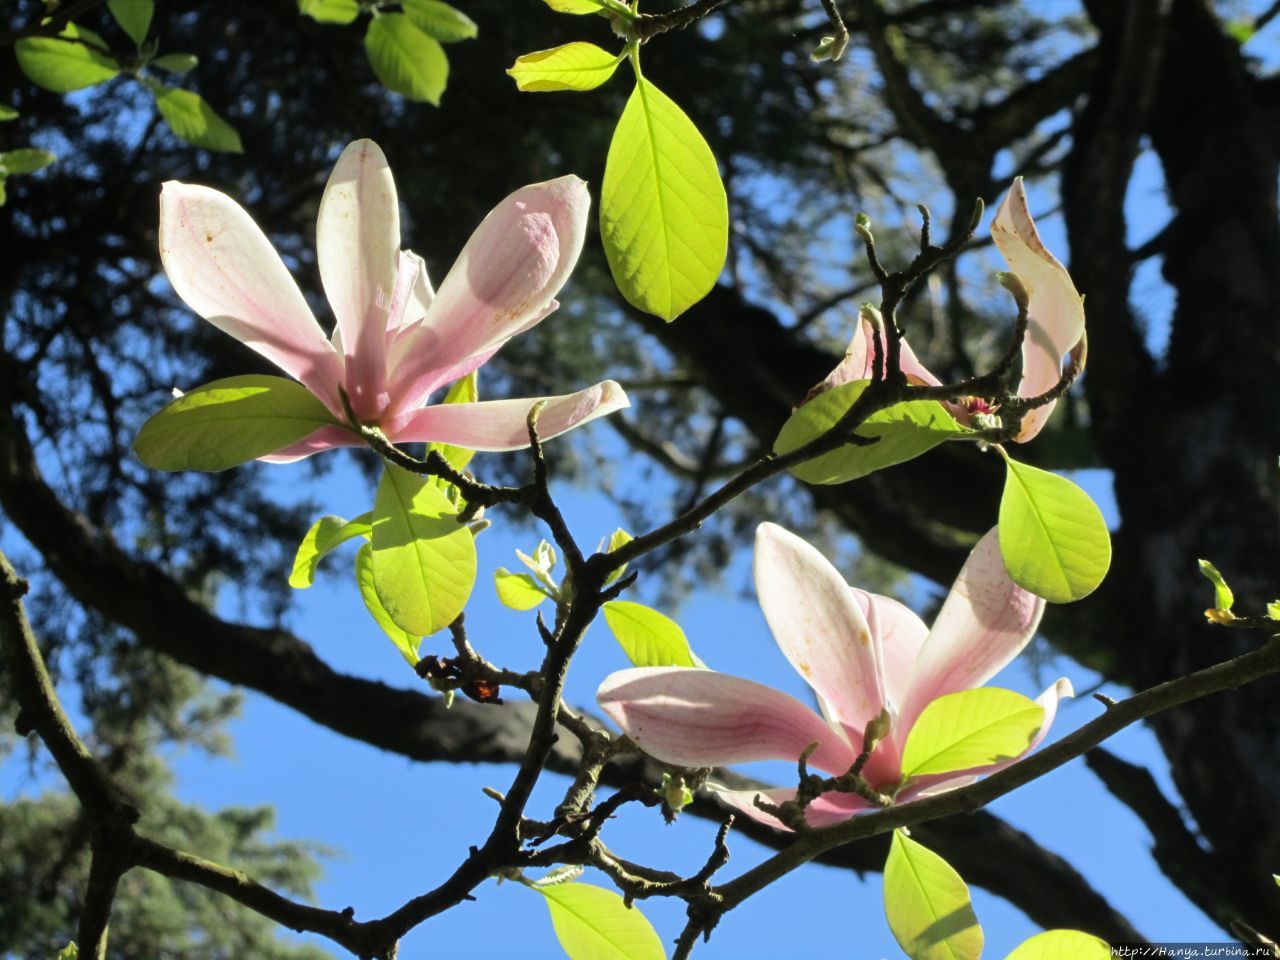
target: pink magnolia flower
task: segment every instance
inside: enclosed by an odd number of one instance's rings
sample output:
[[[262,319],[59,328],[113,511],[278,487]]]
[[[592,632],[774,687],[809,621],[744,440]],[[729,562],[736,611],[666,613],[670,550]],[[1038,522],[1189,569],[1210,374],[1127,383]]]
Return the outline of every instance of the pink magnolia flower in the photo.
[[[1062,372],[1063,356],[1075,348],[1086,334],[1083,301],[1064,266],[1045,247],[1029,212],[1023,181],[1019,176],[1001,204],[991,225],[991,237],[1012,272],[1019,277],[1029,296],[1028,330],[1022,346],[1023,373],[1016,395],[1030,398],[1045,392],[1057,383]],[[812,396],[849,382],[873,377],[873,329],[869,321],[862,319],[840,364],[811,392]],[[905,340],[901,343],[900,365],[909,382],[939,386],[940,382],[918,359]],[[1052,412],[1054,403],[1027,412],[1015,441],[1026,442],[1038,434]],[[955,413],[965,422],[974,410],[955,409]]]
[[[972,550],[930,630],[913,612],[895,600],[853,588],[815,548],[783,528],[765,522],[757,530],[754,571],[760,604],[778,646],[815,692],[821,716],[791,696],[758,683],[710,670],[674,667],[629,669],[608,676],[597,693],[601,708],[646,752],[665,763],[696,768],[762,760],[796,761],[810,743],[820,743],[808,765],[835,775],[846,773],[861,749],[867,722],[887,709],[890,731],[873,752],[863,771],[870,785],[891,794],[902,781],[901,759],[907,735],[926,706],[943,695],[982,686],[1025,647],[1038,625],[1045,602],[1013,584],[1005,570],[994,528]],[[868,807],[867,801],[852,793],[827,793],[807,808],[807,822],[819,827],[843,820]],[[981,768],[918,778],[897,794],[899,802],[961,786],[1012,761],[1003,761]],[[1061,678],[1038,698],[1045,718],[1027,751],[1037,747],[1051,725],[1060,697],[1074,695],[1070,683]],[[777,826],[777,820],[753,806],[759,791],[718,790],[724,798],[751,817]],[[768,790],[767,798],[776,804],[795,795],[794,788]]]
[[[379,426],[392,441],[437,441],[477,450],[508,450],[527,446],[526,413],[539,398],[425,406],[430,393],[480,367],[512,337],[533,327],[559,305],[554,298],[574,267],[583,243],[590,199],[584,183],[573,175],[524,187],[503,200],[476,229],[438,290],[434,292],[421,257],[400,249],[399,211],[394,182],[383,153],[371,140],[359,140],[345,148],[325,188],[317,224],[318,263],[324,289],[337,322],[332,338],[326,337],[280,257],[252,218],[231,198],[213,188],[167,182],[161,194],[160,243],[162,261],[174,290],[195,312],[270,360],[314,393],[340,421],[262,459],[286,463],[332,447],[363,445],[348,426],[339,391],[343,389],[358,420]],[[538,422],[541,435],[547,438],[630,404],[618,383],[607,381],[574,394],[550,398]]]

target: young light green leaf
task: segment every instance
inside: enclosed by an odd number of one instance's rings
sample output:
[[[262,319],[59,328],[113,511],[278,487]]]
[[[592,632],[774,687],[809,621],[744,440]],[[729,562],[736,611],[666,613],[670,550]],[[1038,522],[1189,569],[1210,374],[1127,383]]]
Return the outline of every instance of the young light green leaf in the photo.
[[[176,399],[144,424],[134,443],[135,452],[146,466],[165,471],[194,470],[213,472],[227,469],[274,452],[336,422],[323,403],[298,383],[284,378],[264,375],[248,375],[219,380],[200,387]]]
[[[534,886],[546,899],[559,943],[571,960],[665,960],[665,952],[661,941],[651,925],[637,907],[627,907],[619,895],[610,890],[583,883],[571,882],[545,886]]]
[[[136,46],[141,47],[145,40],[154,14],[154,0],[107,0],[107,6],[112,16],[125,32],[134,42]]]
[[[899,944],[911,960],[979,960],[985,937],[973,911],[967,886],[955,870],[941,857],[911,839],[900,829],[894,832],[883,876],[885,911],[890,928]]]
[[[952,693],[938,698],[927,705],[908,734],[902,757],[902,772],[906,778],[967,770],[1018,756],[1026,750],[1043,724],[1044,710],[1040,705],[1018,693],[998,688],[984,687]]]
[[[610,537],[604,552],[610,553],[634,539],[627,531],[621,528],[617,528]],[[625,574],[627,564],[623,564],[607,576],[605,580],[605,586],[611,585]]]
[[[624,297],[637,308],[670,321],[704,297],[714,285],[724,265],[727,249],[728,225],[727,199],[714,156],[702,135],[682,110],[653,84],[637,74],[637,82],[612,137],[601,190],[600,221],[603,243],[613,277]]]
[[[998,519],[1001,552],[1010,576],[1018,585],[1052,602],[1062,603],[1081,599],[1094,591],[1106,575],[1111,561],[1111,543],[1104,518],[1098,507],[1082,489],[1064,477],[1015,461],[1001,450],[1008,468]]]
[[[441,43],[452,43],[474,38],[478,35],[478,28],[475,22],[460,10],[440,0],[403,0],[402,4],[404,12],[417,27]]]
[[[615,600],[604,603],[602,610],[607,624],[630,661],[637,667],[673,666],[692,667],[701,666],[693,655],[686,636],[677,623],[659,612],[641,604],[629,601]]]
[[[78,960],[78,948],[75,942],[71,942],[58,953],[55,960]]]
[[[371,513],[367,512],[352,520],[333,515],[325,516],[316,521],[305,536],[296,553],[289,581],[290,586],[297,589],[305,589],[312,586],[320,560],[343,543],[355,537],[371,533]]]
[[[22,148],[0,153],[0,175],[5,176],[16,174],[28,174],[33,173],[55,162],[57,158],[53,153],[45,150],[30,148]]]
[[[603,0],[543,0],[549,7],[557,12],[576,15],[591,14],[598,14],[604,12],[608,9],[608,4]]]
[[[195,55],[187,53],[174,53],[160,56],[150,61],[150,65],[175,75],[183,75],[189,72],[198,65],[198,59]]]
[[[533,610],[550,596],[531,574],[512,572],[501,566],[494,573],[495,588],[500,602],[508,608],[519,611]]]
[[[57,37],[29,37],[18,40],[14,48],[19,67],[32,82],[55,93],[67,93],[107,81],[118,75],[119,67],[102,38],[89,30],[69,22]]]
[[[1107,960],[1113,955],[1110,946],[1099,938],[1076,930],[1050,930],[1031,937],[1018,946],[1007,956],[1006,960]]]
[[[320,23],[344,25],[349,24],[356,19],[360,11],[360,6],[358,0],[299,0],[299,12]]]
[[[157,84],[152,89],[157,107],[171,129],[179,138],[195,146],[218,152],[243,153],[243,146],[238,132],[214,111],[204,99],[194,92],[182,89],[164,87]]]
[[[365,49],[374,73],[383,86],[412,100],[428,102],[438,106],[448,79],[448,60],[439,42],[422,31],[403,14],[391,13],[373,17],[365,37]]]
[[[416,666],[418,659],[419,637],[404,630],[396,624],[384,606],[375,588],[373,565],[373,550],[371,544],[365,543],[358,552],[355,563],[355,574],[358,587],[367,610],[411,666]]]
[[[4,206],[7,199],[7,195],[5,187],[5,177],[0,174],[0,206]]]
[[[394,623],[414,636],[428,636],[452,622],[466,605],[476,578],[476,555],[473,533],[457,520],[457,512],[443,492],[426,478],[387,462],[376,496],[372,522],[373,573],[377,594]]]
[[[447,392],[442,401],[443,404],[473,403],[478,400],[478,385],[477,372],[473,372],[455,382]],[[474,456],[475,451],[442,443],[430,443],[427,450],[436,450],[446,459],[455,470],[462,471]],[[448,481],[443,478],[436,478],[437,484],[442,487],[449,486]]]
[[[1267,604],[1266,612],[1268,617],[1274,620],[1280,620],[1280,599]]]
[[[521,91],[531,92],[572,90],[583,91],[594,89],[610,79],[626,54],[614,55],[596,45],[585,42],[573,42],[555,48],[533,52],[519,57],[507,72],[515,81]]]
[[[1233,593],[1223,577],[1214,564],[1207,560],[1201,558],[1198,562],[1200,571],[1215,587],[1215,609],[1226,612],[1230,611],[1234,602]]]
[[[848,445],[790,468],[790,472],[799,479],[813,484],[840,484],[916,457],[947,440],[971,432],[956,421],[943,405],[935,401],[912,401],[898,404],[870,416],[856,431],[859,436],[878,439],[870,445]],[[871,381],[860,380],[838,386],[801,405],[787,420],[774,443],[774,452],[783,455],[801,447],[828,432],[846,413]]]
[[[0,103],[0,122],[5,122],[14,120],[20,116],[19,111],[12,107]]]

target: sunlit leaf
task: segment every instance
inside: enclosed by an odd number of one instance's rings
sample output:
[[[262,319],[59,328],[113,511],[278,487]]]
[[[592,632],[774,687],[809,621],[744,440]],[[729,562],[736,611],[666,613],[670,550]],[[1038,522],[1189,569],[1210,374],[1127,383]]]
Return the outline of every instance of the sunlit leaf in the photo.
[[[979,960],[985,937],[973,911],[967,886],[955,870],[942,858],[910,838],[901,830],[895,830],[883,876],[885,911],[890,928],[896,940],[911,960]]]
[[[443,404],[473,403],[478,400],[478,389],[477,372],[473,372],[455,382],[447,392],[442,401]],[[462,471],[474,456],[476,451],[443,443],[430,443],[427,450],[436,450],[446,459],[455,470]],[[437,477],[438,486],[448,486],[448,481]]]
[[[195,55],[187,53],[174,53],[160,56],[150,61],[150,65],[176,75],[183,75],[189,72],[198,65],[198,59]]]
[[[167,471],[189,470],[220,471],[272,453],[336,422],[323,403],[298,383],[284,378],[264,375],[249,375],[223,379],[200,387],[176,399],[144,424],[134,443],[135,452],[146,466]]]
[[[448,63],[446,54],[438,41],[421,30],[405,15],[393,13],[375,16],[370,23],[365,38],[366,53],[375,74],[384,87],[416,101],[424,101],[437,106],[448,82]]]
[[[78,948],[75,942],[71,942],[57,954],[55,960],[78,960]]]
[[[632,540],[633,538],[626,530],[619,528],[612,533],[605,549],[605,553],[611,553]],[[606,577],[605,584],[607,586],[615,582],[625,574],[627,565],[623,564]]]
[[[57,158],[53,153],[45,150],[30,148],[21,148],[14,150],[0,153],[0,176],[34,173],[55,162]]]
[[[154,0],[107,0],[107,6],[112,16],[137,46],[141,47],[146,38],[154,13]]]
[[[414,636],[428,636],[451,623],[464,608],[477,576],[474,538],[468,528],[458,522],[456,510],[441,490],[428,479],[387,462],[377,492],[372,523],[373,571],[377,594],[394,623]]]
[[[629,601],[615,600],[604,603],[602,610],[607,625],[633,665],[637,667],[674,666],[692,667],[700,665],[694,657],[685,634],[678,624],[661,613],[642,604]]]
[[[498,568],[494,575],[495,588],[500,602],[508,608],[519,611],[526,611],[535,608],[550,596],[531,574],[523,573],[515,573],[503,568]]]
[[[999,536],[1001,551],[1010,576],[1019,586],[1052,602],[1072,602],[1090,594],[1104,579],[1111,561],[1111,542],[1101,510],[1080,487],[1063,477],[1016,461],[1004,454],[1008,470],[999,511]]]
[[[1031,937],[1018,946],[1007,956],[1006,960],[1107,960],[1113,955],[1110,946],[1098,937],[1074,930],[1050,930]]]
[[[20,68],[31,81],[44,88],[57,93],[67,93],[107,81],[118,75],[119,67],[102,38],[92,31],[69,22],[57,37],[25,37],[15,43],[14,50]]]
[[[546,899],[557,938],[570,960],[665,960],[665,952],[661,941],[651,925],[636,906],[626,907],[621,896],[612,891],[584,883],[570,882],[535,887]]]
[[[962,771],[1016,757],[1025,751],[1042,726],[1045,712],[1040,705],[1017,692],[991,687],[984,687],[945,695],[930,702],[921,713],[907,736],[902,759],[902,773],[906,777]]]
[[[7,199],[7,193],[5,187],[5,176],[0,176],[0,206],[4,206]]]
[[[515,81],[520,90],[528,92],[553,91],[584,91],[594,89],[608,80],[624,58],[624,54],[614,55],[596,45],[585,42],[573,42],[555,48],[533,52],[519,57],[507,72]]]
[[[478,33],[478,28],[475,22],[463,12],[441,0],[403,0],[402,5],[405,13],[416,26],[441,43],[453,43],[476,37]]]
[[[959,423],[941,403],[926,400],[900,403],[871,415],[856,431],[857,435],[876,440],[868,445],[847,445],[793,467],[789,471],[799,479],[816,484],[838,484],[862,477],[880,469],[915,458],[947,440],[971,432]],[[871,382],[859,380],[833,388],[804,403],[787,420],[774,443],[774,452],[782,456],[825,434],[841,419]]]
[[[308,588],[313,584],[319,563],[324,557],[343,543],[358,536],[369,535],[371,531],[371,513],[365,513],[350,521],[338,516],[331,515],[322,517],[314,523],[302,541],[296,553],[289,581],[290,586],[300,590]]]
[[[627,300],[639,309],[670,321],[704,297],[713,287],[723,267],[727,251],[728,223],[727,199],[714,156],[698,129],[678,106],[649,81],[639,76],[611,140],[601,191],[600,224],[603,243],[615,283]]]
[[[355,21],[360,11],[360,6],[358,0],[299,0],[299,12],[321,23],[345,25]]]
[[[1268,617],[1275,620],[1280,620],[1280,599],[1267,604],[1266,612]]]
[[[175,134],[183,140],[195,146],[219,152],[242,153],[244,149],[238,132],[214,111],[204,99],[192,91],[166,87],[156,84],[151,87],[159,111]]]
[[[398,626],[384,607],[375,587],[373,568],[373,552],[371,544],[363,544],[357,554],[355,565],[355,576],[362,599],[368,611],[410,665],[416,665],[418,661],[418,649],[421,638],[412,634]]]
[[[12,107],[6,105],[0,104],[0,122],[12,121],[20,116],[19,111]]]
[[[1234,602],[1234,594],[1214,564],[1201,558],[1198,562],[1200,571],[1215,587],[1215,609],[1222,611],[1230,611]]]
[[[576,15],[600,13],[608,9],[608,4],[603,0],[543,0],[549,7],[557,12]]]

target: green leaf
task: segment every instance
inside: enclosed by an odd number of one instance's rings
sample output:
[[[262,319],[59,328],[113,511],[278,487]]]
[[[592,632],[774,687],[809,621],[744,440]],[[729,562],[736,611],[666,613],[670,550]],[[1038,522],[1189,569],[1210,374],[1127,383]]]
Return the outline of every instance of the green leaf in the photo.
[[[398,626],[384,607],[375,587],[373,564],[373,549],[371,544],[364,544],[358,552],[355,563],[355,573],[357,584],[366,607],[374,619],[411,666],[416,666],[418,659],[418,649],[421,639]]]
[[[999,535],[1001,551],[1010,576],[1018,585],[1052,602],[1070,602],[1088,596],[1103,581],[1111,562],[1111,543],[1104,518],[1098,507],[1080,487],[1063,477],[1016,461],[1000,450],[1009,468],[999,510]]]
[[[694,667],[700,665],[693,655],[686,636],[677,623],[659,612],[639,603],[619,600],[605,602],[602,608],[605,620],[615,638],[635,667],[670,666]]]
[[[198,65],[198,59],[195,55],[187,53],[174,53],[160,56],[150,61],[150,65],[176,75],[183,75],[189,72]]]
[[[1257,32],[1255,22],[1250,18],[1230,20],[1224,24],[1225,32],[1240,45],[1246,44]]]
[[[202,97],[192,91],[155,85],[152,89],[158,109],[174,133],[183,140],[195,146],[219,152],[242,153],[243,149],[240,137],[236,130],[215,112]]]
[[[979,960],[985,938],[972,908],[968,889],[961,877],[944,859],[908,837],[900,828],[894,832],[883,878],[886,917],[896,940],[911,960]]]
[[[7,193],[5,187],[5,176],[0,176],[0,206],[4,206],[7,199]]]
[[[154,0],[107,0],[107,6],[112,16],[139,48],[144,43],[154,14]]]
[[[33,173],[55,162],[57,158],[53,153],[40,149],[22,148],[11,151],[0,153],[0,174],[6,176],[16,174],[28,174]]]
[[[611,553],[635,538],[622,528],[617,528],[611,536],[604,552]],[[610,585],[622,577],[625,573],[627,565],[623,564],[607,576],[604,582],[605,587]]]
[[[14,47],[18,63],[24,74],[37,85],[56,93],[67,93],[107,81],[118,75],[119,67],[115,59],[110,56],[105,42],[96,33],[69,22],[57,37],[29,37],[18,40]]]
[[[945,695],[929,702],[908,734],[902,757],[902,773],[906,778],[967,770],[1015,757],[1024,752],[1042,726],[1045,712],[1040,705],[1018,693],[998,688],[984,687]]]
[[[474,38],[478,33],[478,28],[475,22],[460,10],[440,0],[403,0],[403,11],[415,25],[441,43],[452,43]]]
[[[727,199],[714,156],[698,129],[679,107],[649,81],[637,75],[637,83],[614,132],[607,157],[601,192],[600,224],[605,251],[616,285],[631,305],[671,321],[711,291],[723,267],[727,250],[728,226]]]
[[[610,890],[583,883],[570,882],[533,887],[545,897],[559,943],[571,960],[665,960],[664,947],[656,932],[637,907],[626,907],[621,896]]]
[[[455,382],[450,388],[443,399],[443,404],[472,403],[478,401],[478,385],[477,372],[473,372]],[[461,472],[474,456],[476,451],[443,443],[430,443],[427,451],[436,450],[446,459],[455,470]],[[445,487],[449,486],[448,481],[442,478],[436,478],[438,486]]]
[[[573,90],[584,91],[596,88],[611,78],[626,53],[614,55],[596,45],[585,42],[573,42],[555,48],[533,52],[519,57],[507,72],[515,81],[519,90],[529,92]]]
[[[1280,620],[1280,599],[1267,604],[1266,612],[1268,617],[1275,620]]]
[[[464,608],[476,578],[476,556],[474,539],[468,527],[458,522],[456,510],[442,491],[426,478],[387,462],[377,493],[372,522],[373,572],[378,597],[395,624],[414,636],[427,636],[450,624]]]
[[[420,30],[403,14],[383,14],[372,19],[365,37],[365,49],[374,73],[384,87],[416,101],[424,101],[438,106],[448,79],[448,60],[440,43]]]
[[[297,550],[288,584],[295,589],[305,589],[312,586],[320,560],[343,543],[355,537],[371,533],[371,513],[366,513],[350,521],[338,516],[330,515],[320,518],[311,527]]]
[[[146,466],[165,471],[192,470],[221,471],[269,454],[336,422],[325,406],[303,386],[285,378],[261,375],[251,375],[221,379],[200,387],[176,399],[144,424],[134,443],[135,452]]]
[[[598,14],[606,11],[608,6],[605,0],[543,0],[549,7],[557,12],[576,15],[589,14]]]
[[[12,107],[6,105],[0,104],[0,122],[12,121],[20,116],[19,111]]]
[[[1007,956],[1006,960],[1108,960],[1113,955],[1110,946],[1104,941],[1094,936],[1076,930],[1050,930],[1031,937],[1018,946]]]
[[[498,598],[503,605],[513,610],[524,611],[533,609],[549,598],[549,594],[538,583],[532,575],[524,573],[515,573],[501,567],[494,572],[494,580]]]
[[[78,948],[75,942],[71,942],[57,954],[55,960],[78,960]]]
[[[358,0],[299,0],[299,12],[320,23],[346,25],[354,21],[360,12],[360,6]]]
[[[868,446],[848,445],[795,466],[789,471],[797,478],[812,484],[840,484],[917,457],[946,440],[971,432],[956,421],[940,402],[925,400],[900,403],[871,415],[856,431],[859,436],[877,439]],[[843,417],[869,384],[870,380],[859,380],[833,388],[804,403],[787,420],[774,443],[774,452],[783,455],[801,447],[826,433]]]
[[[1215,590],[1215,609],[1223,611],[1230,611],[1234,602],[1233,593],[1214,564],[1204,559],[1198,561],[1200,572],[1213,583]]]

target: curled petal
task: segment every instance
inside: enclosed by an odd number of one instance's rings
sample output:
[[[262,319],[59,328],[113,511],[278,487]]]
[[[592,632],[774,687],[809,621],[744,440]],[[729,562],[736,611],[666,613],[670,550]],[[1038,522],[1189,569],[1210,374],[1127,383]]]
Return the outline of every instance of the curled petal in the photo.
[[[691,767],[707,767],[759,760],[796,761],[812,741],[821,744],[809,761],[810,765],[830,772],[845,772],[856,756],[841,735],[795,698],[757,683],[702,668],[641,668],[621,671],[607,677],[596,695],[601,708],[646,752],[665,763]]]
[[[805,399],[810,399],[836,387],[859,380],[872,379],[874,375],[874,356],[873,347],[875,331],[870,321],[861,316],[854,334],[841,361],[824,380],[810,390]],[[900,342],[900,367],[910,383],[939,386],[940,381],[920,362],[905,339]]]
[[[375,420],[386,401],[385,341],[388,306],[395,287],[400,236],[398,204],[395,187],[385,156],[373,140],[357,140],[344,149],[327,183],[320,206],[317,225],[317,259],[324,290],[335,316],[346,363],[346,390],[358,417]]]
[[[917,657],[900,715],[901,729],[907,730],[930,701],[946,694],[981,686],[1022,651],[1034,634],[1044,609],[1044,601],[1017,586],[1008,576],[1000,551],[996,527],[992,529],[974,547],[951,589]]]
[[[599,417],[630,406],[629,400],[621,387],[614,381],[606,381],[573,394],[556,397],[490,401],[429,406],[407,414],[393,422],[388,429],[389,435],[397,442],[421,441],[446,443],[472,450],[499,451],[521,449],[529,446],[527,419],[532,406],[544,399],[548,403],[537,419],[539,439],[547,440]]]
[[[409,305],[400,318],[397,329],[411,328],[422,320],[435,296],[435,292],[430,280],[424,259],[411,251],[402,251],[401,256],[401,270],[405,269],[404,263],[406,259],[417,265],[416,280]]]
[[[776,805],[794,798],[796,792],[795,788],[777,788],[738,790],[719,789],[711,785],[717,796],[737,812],[749,818],[781,830],[790,830],[770,814],[755,806],[755,798],[759,796]],[[859,812],[869,808],[867,801],[853,793],[828,793],[819,797],[806,808],[806,821],[810,827],[820,828],[847,820]]]
[[[446,277],[413,336],[397,343],[389,362],[399,413],[411,408],[443,381],[433,374],[497,347],[545,316],[576,263],[582,247],[590,202],[585,183],[572,175],[518,189],[492,210],[473,234]]]
[[[818,695],[825,717],[845,725],[854,740],[860,739],[865,723],[886,705],[879,645],[849,587],[840,574],[819,551],[799,537],[772,523],[758,526],[755,546],[754,577],[760,604],[778,646]]]
[[[896,709],[902,705],[917,656],[928,634],[928,627],[914,612],[895,599],[851,588],[853,595],[863,614],[873,635],[878,638],[880,644],[885,691],[888,700]]]
[[[279,464],[292,463],[330,449],[365,446],[365,442],[353,431],[337,425],[323,427],[301,440],[289,445],[259,459],[265,462]]]
[[[336,387],[342,382],[343,362],[325,337],[279,255],[251,217],[232,199],[214,189],[171,181],[164,184],[160,202],[160,254],[167,275],[176,293],[199,315],[259,353],[305,385],[337,414],[342,414]]]
[[[1023,346],[1023,377],[1018,390],[1019,396],[1030,397],[1044,393],[1055,385],[1061,376],[1063,356],[1074,348],[1086,331],[1083,302],[1066,269],[1045,247],[1029,212],[1023,181],[1018,177],[999,208],[991,227],[992,238],[1011,270],[1021,281],[1029,296],[1029,327]],[[1016,440],[1024,442],[1038,434],[1053,409],[1053,403],[1027,412]]]

